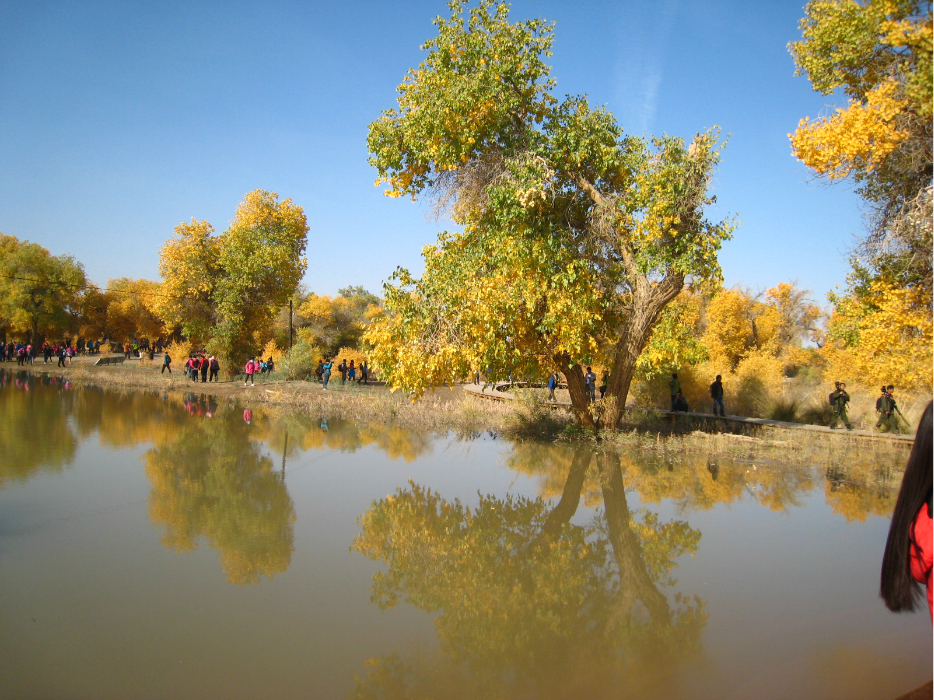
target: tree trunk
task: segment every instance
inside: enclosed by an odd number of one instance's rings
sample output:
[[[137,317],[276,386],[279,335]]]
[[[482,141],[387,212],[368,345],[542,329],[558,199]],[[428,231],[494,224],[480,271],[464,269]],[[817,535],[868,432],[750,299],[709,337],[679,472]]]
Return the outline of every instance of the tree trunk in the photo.
[[[632,528],[618,456],[615,452],[600,454],[602,490],[609,537],[617,564],[620,581],[620,596],[624,609],[628,611],[636,599],[641,600],[656,624],[670,623],[671,613],[667,598],[660,592],[648,573],[639,539]]]
[[[615,429],[619,427],[638,359],[648,340],[660,314],[668,303],[674,299],[683,288],[684,276],[679,273],[671,273],[659,282],[653,283],[643,276],[638,280],[633,296],[632,311],[617,343],[605,397],[606,408],[603,417],[604,427]]]
[[[593,452],[590,448],[586,447],[575,451],[573,459],[559,503],[550,512],[542,529],[542,537],[553,538],[558,536],[562,526],[570,521],[578,507],[587,471],[592,458]]]
[[[589,448],[576,449],[559,503],[549,513],[539,534],[534,538],[520,555],[524,559],[541,555],[549,543],[560,536],[562,527],[569,522],[578,508],[587,472],[594,452]],[[524,590],[531,593],[535,588],[529,567],[522,567],[520,575],[520,582]]]
[[[598,426],[593,415],[590,410],[590,402],[586,391],[583,371],[579,363],[571,363],[570,358],[566,353],[555,357],[557,365],[566,378],[571,401],[572,408],[577,418],[579,424],[583,427],[596,431]]]

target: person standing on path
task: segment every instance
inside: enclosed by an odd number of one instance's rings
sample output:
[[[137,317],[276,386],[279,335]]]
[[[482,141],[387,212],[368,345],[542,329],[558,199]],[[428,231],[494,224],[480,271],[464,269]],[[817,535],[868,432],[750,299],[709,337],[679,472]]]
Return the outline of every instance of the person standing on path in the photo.
[[[167,350],[164,354],[162,368],[159,374],[163,374],[168,368],[169,373],[172,374],[171,366],[171,358]]]
[[[675,406],[676,398],[681,392],[680,382],[679,382],[677,373],[672,373],[672,378],[669,383],[671,406],[671,411],[676,411]]]
[[[585,387],[589,403],[595,403],[596,374],[592,370],[588,365],[587,372],[584,377],[585,381]]]
[[[361,376],[357,383],[362,383],[366,385],[368,381],[368,366],[366,360],[362,360],[360,367],[360,372]]]
[[[548,396],[548,400],[554,402],[556,401],[555,390],[557,386],[558,378],[558,373],[555,371],[553,371],[550,376],[547,384],[549,392]]]
[[[834,429],[841,420],[848,430],[853,430],[848,418],[846,405],[850,400],[849,394],[845,390],[846,385],[842,382],[835,382],[836,390],[830,396],[830,401],[833,408],[833,417],[831,421],[830,429]]]
[[[348,371],[346,359],[343,359],[338,367],[338,371],[340,372],[341,376],[341,385],[345,384],[347,376],[347,371]]]
[[[723,397],[724,394],[721,375],[716,375],[715,381],[710,386],[710,391],[713,402],[713,415],[723,417],[725,416]]]
[[[878,397],[875,406],[876,411],[880,415],[874,429],[884,433],[890,429],[890,416],[892,411],[887,389],[884,385],[881,389],[881,396]]]
[[[211,356],[209,360],[209,369],[210,373],[209,377],[209,381],[214,382],[218,382],[219,362],[215,356]]]
[[[200,359],[200,366],[201,382],[206,384],[208,375],[209,365],[209,360],[202,355]]]
[[[326,358],[322,365],[322,378],[323,390],[328,390],[328,385],[331,375],[331,370],[334,363],[328,358]]]
[[[601,384],[599,388],[601,401],[604,397],[606,391],[608,387],[609,377],[610,376],[608,372],[604,371],[601,378]]]
[[[252,387],[254,384],[254,379],[255,365],[254,358],[251,357],[249,361],[245,364],[245,377],[244,386],[247,386],[247,379]]]
[[[66,367],[65,360],[66,355],[64,345],[60,345],[58,349],[58,362],[57,367]]]
[[[347,367],[348,379],[351,383],[354,383],[356,379],[356,369],[354,365],[354,360],[351,360],[348,369]]]

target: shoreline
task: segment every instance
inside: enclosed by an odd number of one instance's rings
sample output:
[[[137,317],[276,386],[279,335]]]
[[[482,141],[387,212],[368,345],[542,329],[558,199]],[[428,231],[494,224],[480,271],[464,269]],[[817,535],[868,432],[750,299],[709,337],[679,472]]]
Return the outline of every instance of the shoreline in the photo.
[[[438,388],[413,401],[400,392],[392,392],[383,384],[351,385],[333,381],[325,393],[318,382],[261,379],[251,386],[242,386],[238,380],[194,383],[178,372],[160,374],[161,365],[130,363],[93,366],[96,357],[78,359],[63,369],[52,363],[21,366],[13,363],[0,363],[0,369],[37,375],[56,375],[75,383],[93,384],[119,392],[141,391],[169,395],[197,394],[227,399],[273,412],[292,410],[359,422],[391,423],[405,429],[467,437],[488,434],[515,440],[590,444],[596,448],[656,451],[672,455],[701,453],[748,458],[768,458],[792,464],[804,461],[833,463],[846,453],[858,461],[871,454],[885,459],[906,460],[911,447],[910,440],[880,440],[841,432],[794,430],[779,426],[741,424],[725,430],[701,418],[674,422],[650,411],[618,431],[605,431],[598,436],[578,430],[569,414],[556,416],[553,407],[532,405],[522,401],[488,401],[472,395],[460,386]]]

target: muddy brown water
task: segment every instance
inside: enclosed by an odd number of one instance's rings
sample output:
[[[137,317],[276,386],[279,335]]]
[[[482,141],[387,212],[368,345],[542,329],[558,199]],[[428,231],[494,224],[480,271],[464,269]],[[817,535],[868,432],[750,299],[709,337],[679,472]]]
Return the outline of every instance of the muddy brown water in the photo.
[[[913,689],[931,677],[931,621],[927,612],[894,616],[877,596],[879,565],[897,487],[897,465],[802,465],[595,451],[581,446],[511,443],[493,436],[421,436],[388,424],[358,425],[325,417],[270,411],[199,395],[120,394],[5,370],[0,384],[0,698],[648,698],[885,698]]]

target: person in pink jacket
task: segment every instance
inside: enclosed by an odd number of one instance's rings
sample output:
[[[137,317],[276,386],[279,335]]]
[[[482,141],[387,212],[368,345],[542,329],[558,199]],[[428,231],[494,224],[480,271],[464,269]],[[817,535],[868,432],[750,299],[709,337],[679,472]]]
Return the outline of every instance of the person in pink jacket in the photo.
[[[250,358],[245,367],[245,379],[244,386],[247,386],[248,381],[251,386],[254,384],[254,375],[256,368],[254,358]]]
[[[929,402],[920,421],[912,451],[908,461],[893,514],[883,559],[880,594],[888,608],[895,612],[915,610],[920,594],[918,583],[925,585],[930,614],[934,620],[934,598],[932,594],[932,555],[934,551],[932,520],[932,428],[932,403]]]

